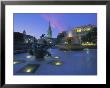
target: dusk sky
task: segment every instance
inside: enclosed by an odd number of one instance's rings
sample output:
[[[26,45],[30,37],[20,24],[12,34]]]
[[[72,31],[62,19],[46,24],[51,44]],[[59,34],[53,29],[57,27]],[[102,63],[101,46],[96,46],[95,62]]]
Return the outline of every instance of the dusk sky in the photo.
[[[23,30],[25,30],[27,35],[31,35],[36,37],[37,38],[43,34],[47,34],[49,24],[49,20],[51,25],[52,31],[52,37],[57,37],[58,33],[61,33],[59,32],[70,30],[74,28],[74,27],[88,25],[88,24],[97,25],[97,14],[95,13],[51,13],[53,14],[47,13],[48,14],[44,13],[18,13],[14,14],[14,32],[21,32],[22,34]]]

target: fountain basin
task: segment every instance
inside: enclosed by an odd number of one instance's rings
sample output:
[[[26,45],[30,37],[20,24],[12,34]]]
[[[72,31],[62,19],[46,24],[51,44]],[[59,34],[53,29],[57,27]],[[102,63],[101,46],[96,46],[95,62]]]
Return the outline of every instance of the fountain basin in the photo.
[[[79,45],[60,45],[58,46],[59,50],[70,51],[79,50],[83,50],[85,48],[83,46]]]

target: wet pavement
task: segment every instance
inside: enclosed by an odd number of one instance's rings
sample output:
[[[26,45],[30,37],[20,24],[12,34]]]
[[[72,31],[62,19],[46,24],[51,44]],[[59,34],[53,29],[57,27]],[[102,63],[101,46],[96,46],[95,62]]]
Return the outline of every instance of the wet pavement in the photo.
[[[97,75],[97,50],[95,49],[90,49],[79,51],[60,51],[57,49],[51,49],[48,51],[50,51],[53,57],[45,57],[45,60],[41,61],[37,60],[34,56],[29,55],[28,53],[16,54],[14,55],[15,59],[13,64],[14,68],[14,75]],[[54,62],[56,61],[59,62],[55,64],[52,62]]]

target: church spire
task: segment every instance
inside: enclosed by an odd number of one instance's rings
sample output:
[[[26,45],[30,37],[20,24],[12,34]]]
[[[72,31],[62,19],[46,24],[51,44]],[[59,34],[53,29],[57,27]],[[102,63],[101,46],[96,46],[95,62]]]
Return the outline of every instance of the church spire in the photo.
[[[48,34],[48,38],[52,38],[52,32],[51,28],[50,21],[49,22],[48,32],[47,36]]]
[[[26,31],[24,30],[23,29],[23,34],[26,35]]]

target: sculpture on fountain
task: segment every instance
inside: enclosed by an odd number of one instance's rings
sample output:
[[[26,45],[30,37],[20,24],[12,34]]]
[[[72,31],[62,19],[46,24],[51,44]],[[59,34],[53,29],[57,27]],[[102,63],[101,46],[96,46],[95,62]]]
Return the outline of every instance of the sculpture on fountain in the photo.
[[[49,48],[51,48],[48,44],[46,40],[45,39],[45,34],[42,34],[40,37],[39,41],[38,42],[34,42],[32,45],[30,52],[30,54],[35,56],[36,59],[40,60],[44,60],[44,58],[47,54],[47,56],[51,56],[51,53],[49,52],[48,51]]]

